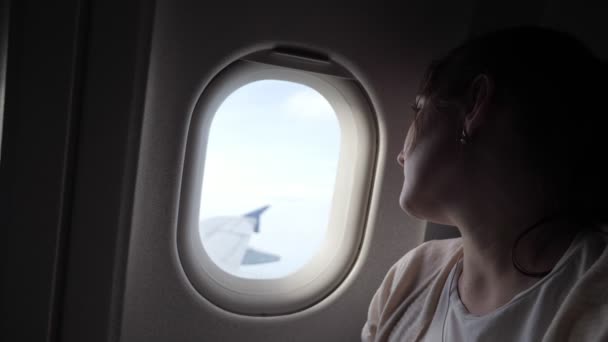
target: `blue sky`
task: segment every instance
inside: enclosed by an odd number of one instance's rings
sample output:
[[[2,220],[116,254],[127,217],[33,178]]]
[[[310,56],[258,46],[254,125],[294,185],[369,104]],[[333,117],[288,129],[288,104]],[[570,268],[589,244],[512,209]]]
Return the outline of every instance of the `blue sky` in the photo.
[[[238,216],[265,205],[272,205],[261,217],[260,234],[253,234],[249,245],[253,248],[282,256],[280,262],[240,267],[239,276],[255,278],[263,277],[270,278],[284,276],[304,265],[314,254],[324,239],[333,192],[340,147],[340,130],[338,120],[331,106],[324,97],[312,88],[296,83],[274,80],[264,80],[250,83],[238,89],[226,98],[218,110],[211,126],[205,162],[200,215],[201,220],[216,216]]]

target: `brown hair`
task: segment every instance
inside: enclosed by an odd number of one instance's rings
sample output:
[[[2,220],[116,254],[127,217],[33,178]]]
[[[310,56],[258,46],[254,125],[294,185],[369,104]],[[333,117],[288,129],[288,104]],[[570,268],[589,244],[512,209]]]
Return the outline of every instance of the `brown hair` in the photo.
[[[441,111],[462,101],[472,82],[478,75],[485,74],[493,81],[495,88],[493,104],[509,107],[520,130],[517,134],[524,138],[528,149],[524,151],[533,166],[548,175],[556,168],[570,167],[568,184],[562,184],[567,200],[567,210],[580,219],[604,223],[608,222],[608,171],[602,158],[608,156],[607,142],[608,129],[604,104],[604,97],[608,96],[606,81],[608,74],[605,62],[598,59],[578,40],[569,34],[545,28],[535,27],[517,27],[498,31],[482,35],[469,40],[429,66],[421,83],[419,94],[427,97],[432,105]],[[415,118],[415,129],[419,118]]]

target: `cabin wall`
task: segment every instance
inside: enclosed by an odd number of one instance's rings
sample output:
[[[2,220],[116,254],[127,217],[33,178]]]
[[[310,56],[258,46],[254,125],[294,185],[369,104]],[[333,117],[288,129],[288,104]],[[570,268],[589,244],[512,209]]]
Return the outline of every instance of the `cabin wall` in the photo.
[[[608,61],[608,41],[606,33],[608,30],[608,22],[606,19],[608,12],[608,6],[605,1],[597,0],[583,0],[579,1],[561,0],[555,0],[546,2],[540,24],[562,30],[571,33],[584,42],[599,57]]]
[[[416,91],[419,79],[429,59],[467,36],[471,5],[441,3],[437,1],[412,2],[408,7],[346,4],[332,7],[322,2],[297,2],[269,1],[262,3],[218,3],[211,7],[201,2],[159,1],[156,11],[140,154],[138,178],[130,244],[121,339],[125,341],[207,340],[300,341],[349,341],[358,339],[370,299],[391,264],[422,241],[423,223],[403,215],[397,200],[401,188],[402,172],[396,161],[411,116],[407,108]],[[248,52],[272,46],[274,40],[323,50],[353,72],[370,96],[381,129],[380,152],[369,222],[362,251],[354,270],[342,285],[324,301],[298,314],[276,317],[245,317],[226,312],[209,303],[191,287],[182,270],[176,252],[175,239],[181,175],[189,114],[196,99],[213,76],[232,61]]]
[[[0,165],[0,271],[0,341],[34,341],[55,340],[63,290],[62,274],[71,209],[71,190],[74,175],[73,156],[78,125],[80,94],[80,1],[67,0],[53,5],[36,3],[29,1],[12,1],[8,13],[8,1],[3,2],[0,17],[10,22],[3,22],[1,34],[8,34],[7,63],[5,90],[4,115]]]
[[[608,32],[603,1],[552,0],[493,2],[469,0],[462,2],[432,0],[360,5],[349,2],[328,2],[242,1],[225,2],[185,1],[117,1],[71,0],[52,4],[47,1],[22,0],[11,2],[4,113],[0,163],[1,291],[0,341],[170,341],[311,340],[344,341],[357,340],[369,301],[390,265],[425,238],[451,236],[444,226],[433,236],[433,227],[403,215],[397,201],[403,178],[395,160],[411,118],[408,108],[425,65],[433,58],[470,35],[516,24],[540,24],[569,31],[585,41],[600,56],[608,59],[608,46],[603,32]],[[211,306],[191,288],[179,265],[174,241],[188,112],[210,78],[225,66],[248,51],[271,46],[276,39],[324,50],[353,71],[368,92],[378,117],[381,134],[379,162],[366,238],[358,261],[351,275],[327,301],[296,315],[270,319],[237,317]]]

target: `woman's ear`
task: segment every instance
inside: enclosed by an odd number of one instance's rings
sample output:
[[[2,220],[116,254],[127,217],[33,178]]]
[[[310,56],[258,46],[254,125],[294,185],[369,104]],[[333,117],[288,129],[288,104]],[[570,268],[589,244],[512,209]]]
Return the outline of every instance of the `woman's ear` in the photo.
[[[474,135],[477,130],[487,118],[490,107],[492,97],[494,96],[494,85],[491,79],[486,74],[480,74],[472,82],[467,93],[464,122],[464,128],[469,136]]]

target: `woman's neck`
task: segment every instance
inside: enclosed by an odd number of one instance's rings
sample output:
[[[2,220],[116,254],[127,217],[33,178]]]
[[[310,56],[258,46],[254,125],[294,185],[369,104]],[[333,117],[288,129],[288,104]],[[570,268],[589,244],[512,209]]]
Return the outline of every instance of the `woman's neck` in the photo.
[[[483,215],[475,215],[475,220],[464,220],[459,226],[463,237],[464,251],[462,272],[458,280],[458,290],[463,303],[472,314],[484,314],[492,311],[508,302],[517,294],[535,284],[540,278],[527,275],[518,270],[513,263],[512,257],[514,253],[520,265],[532,272],[548,271],[552,269],[567,249],[575,234],[571,224],[559,217],[554,217],[525,233],[514,248],[515,243],[519,236],[540,219],[540,217],[533,217],[532,213],[525,215],[523,209],[520,215],[501,215],[490,210]]]
[[[458,227],[463,238],[463,268],[458,284],[461,299],[470,312],[480,314],[490,312],[508,302],[517,294],[536,283],[540,278],[527,275],[521,272],[514,266],[512,255],[526,271],[541,272],[551,270],[566,250],[575,234],[572,224],[562,216],[564,207],[561,175],[548,175],[542,172],[534,172],[534,168],[517,154],[510,153],[507,141],[503,153],[484,149],[483,145],[478,146],[475,154],[471,154],[458,169],[462,170],[461,181],[454,185],[448,203],[441,212],[442,219]],[[525,231],[544,217],[549,219],[528,232]],[[515,252],[514,245],[524,231],[523,237],[519,240]]]

